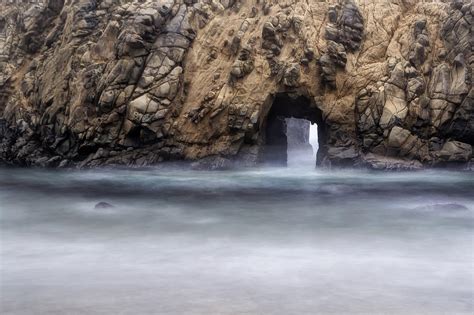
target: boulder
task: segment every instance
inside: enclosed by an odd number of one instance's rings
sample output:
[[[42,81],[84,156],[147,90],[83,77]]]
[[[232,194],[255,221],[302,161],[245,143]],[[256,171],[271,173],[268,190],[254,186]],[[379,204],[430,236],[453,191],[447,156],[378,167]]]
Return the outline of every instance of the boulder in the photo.
[[[473,151],[471,145],[457,141],[448,141],[443,145],[442,149],[438,152],[436,152],[436,156],[439,162],[469,162],[472,157]]]

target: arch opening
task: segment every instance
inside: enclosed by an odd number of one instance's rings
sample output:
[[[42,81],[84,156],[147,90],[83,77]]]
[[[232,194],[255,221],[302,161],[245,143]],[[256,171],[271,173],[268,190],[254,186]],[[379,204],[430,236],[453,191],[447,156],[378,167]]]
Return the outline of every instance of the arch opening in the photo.
[[[326,146],[326,126],[323,120],[322,112],[308,97],[301,95],[296,95],[285,93],[280,93],[275,96],[263,126],[263,149],[261,161],[263,165],[274,166],[299,166],[311,164],[312,166],[320,165],[325,154]],[[317,145],[312,146],[311,141]]]

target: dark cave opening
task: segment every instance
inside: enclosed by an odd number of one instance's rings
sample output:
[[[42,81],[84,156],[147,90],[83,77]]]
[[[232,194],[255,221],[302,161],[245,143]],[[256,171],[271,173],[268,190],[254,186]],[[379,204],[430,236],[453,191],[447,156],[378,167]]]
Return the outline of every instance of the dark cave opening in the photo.
[[[275,97],[271,106],[264,124],[262,162],[264,165],[275,166],[287,166],[300,163],[302,161],[292,155],[304,152],[307,159],[307,151],[312,150],[309,140],[311,127],[317,125],[317,133],[318,145],[316,158],[311,154],[314,165],[320,165],[325,153],[326,145],[326,126],[323,119],[321,110],[306,96],[283,93],[279,93]]]

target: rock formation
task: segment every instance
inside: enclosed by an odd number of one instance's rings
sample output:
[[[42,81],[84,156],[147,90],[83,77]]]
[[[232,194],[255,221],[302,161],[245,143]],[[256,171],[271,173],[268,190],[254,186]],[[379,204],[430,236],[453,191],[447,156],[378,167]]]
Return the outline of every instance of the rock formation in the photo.
[[[72,166],[87,167],[103,165],[148,165],[168,160],[214,160],[227,165],[227,160],[249,165],[259,164],[266,141],[266,127],[277,99],[285,100],[287,108],[278,110],[278,115],[306,119],[318,123],[321,142],[317,160],[320,165],[359,165],[377,168],[407,168],[467,164],[471,161],[474,142],[474,113],[472,81],[473,52],[472,47],[473,3],[469,0],[438,1],[398,0],[334,0],[330,1],[270,0],[40,0],[35,4],[11,0],[0,3],[0,161],[19,165],[61,167]]]

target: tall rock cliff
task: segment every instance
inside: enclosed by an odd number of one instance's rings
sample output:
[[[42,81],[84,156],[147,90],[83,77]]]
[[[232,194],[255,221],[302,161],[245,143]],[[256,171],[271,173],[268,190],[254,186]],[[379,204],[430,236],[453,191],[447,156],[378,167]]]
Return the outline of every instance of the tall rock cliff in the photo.
[[[32,4],[10,0],[0,5],[0,160],[7,163],[43,166],[147,165],[174,159],[216,159],[254,165],[263,159],[273,120],[283,117],[303,118],[318,124],[320,147],[317,162],[322,165],[364,165],[376,168],[408,168],[470,163],[474,141],[474,113],[472,81],[473,53],[473,3],[469,0],[441,1],[395,0],[277,0],[49,0]]]

